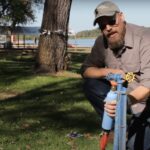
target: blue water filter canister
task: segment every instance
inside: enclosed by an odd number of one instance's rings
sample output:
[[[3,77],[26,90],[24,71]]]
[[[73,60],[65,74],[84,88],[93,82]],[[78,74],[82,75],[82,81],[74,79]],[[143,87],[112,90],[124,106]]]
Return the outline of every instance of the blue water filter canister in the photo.
[[[103,119],[102,122],[102,126],[103,130],[108,131],[110,131],[112,129],[113,125],[114,119],[108,115],[106,111],[104,111]],[[104,101],[107,102],[109,102],[113,100],[117,100],[117,93],[114,91],[116,91],[116,87],[114,86],[113,85],[110,91],[109,91]]]

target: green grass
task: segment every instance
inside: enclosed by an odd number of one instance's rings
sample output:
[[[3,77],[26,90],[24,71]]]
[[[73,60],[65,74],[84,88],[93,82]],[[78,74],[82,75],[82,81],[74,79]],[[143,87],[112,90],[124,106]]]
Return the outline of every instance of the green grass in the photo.
[[[80,78],[51,76],[49,75],[39,75],[35,74],[33,70],[34,66],[34,58],[30,56],[20,58],[17,54],[8,54],[1,57],[0,62],[0,150],[69,150],[98,150],[99,146],[100,120],[95,112],[87,100],[84,96],[82,89],[82,79]],[[79,68],[86,54],[73,54],[71,65],[69,71],[77,73],[79,72]],[[74,139],[67,137],[67,133],[68,134],[72,132],[78,132],[84,136]]]

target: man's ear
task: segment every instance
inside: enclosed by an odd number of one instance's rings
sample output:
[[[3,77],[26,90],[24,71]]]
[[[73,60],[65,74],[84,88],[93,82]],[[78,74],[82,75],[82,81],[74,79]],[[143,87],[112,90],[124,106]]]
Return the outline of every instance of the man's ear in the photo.
[[[121,20],[124,21],[125,21],[125,17],[123,13],[121,11],[120,16],[121,14]]]

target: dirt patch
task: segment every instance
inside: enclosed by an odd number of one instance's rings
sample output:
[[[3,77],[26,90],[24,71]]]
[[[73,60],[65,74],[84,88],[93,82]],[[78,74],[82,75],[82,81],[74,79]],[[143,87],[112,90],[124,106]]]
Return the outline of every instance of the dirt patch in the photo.
[[[81,78],[81,75],[76,73],[66,71],[62,71],[57,73],[53,76],[64,77],[77,78]]]
[[[10,92],[1,92],[0,95],[0,101],[5,100],[9,98],[11,98],[16,96],[20,93]]]

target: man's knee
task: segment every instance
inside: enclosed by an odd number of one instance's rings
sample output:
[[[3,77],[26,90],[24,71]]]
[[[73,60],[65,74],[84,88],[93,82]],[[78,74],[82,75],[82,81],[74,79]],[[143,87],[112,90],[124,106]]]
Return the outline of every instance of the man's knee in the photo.
[[[95,109],[97,113],[101,115],[103,114],[104,106],[104,102],[103,102],[106,96],[110,89],[110,83],[106,80],[95,79],[87,78],[89,79],[85,79],[84,85],[83,87],[85,94],[87,98]]]
[[[83,88],[86,95],[93,94],[98,96],[104,98],[109,91],[110,89],[110,84],[107,80],[103,79],[102,79],[86,78],[84,84]]]

